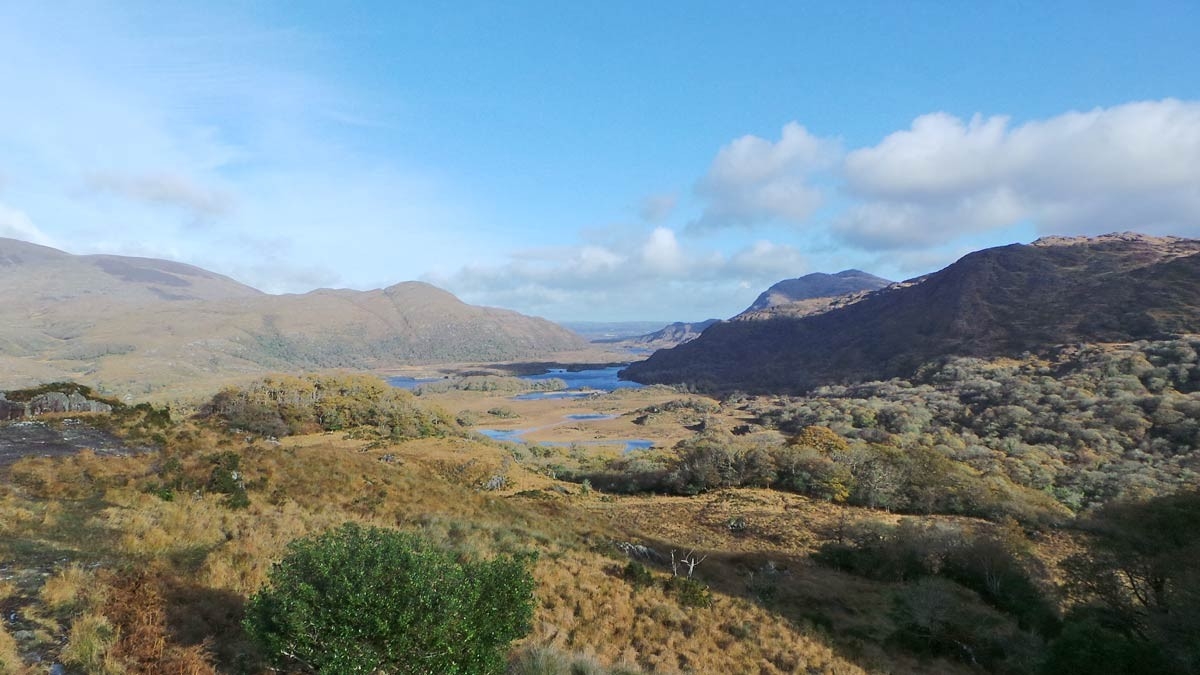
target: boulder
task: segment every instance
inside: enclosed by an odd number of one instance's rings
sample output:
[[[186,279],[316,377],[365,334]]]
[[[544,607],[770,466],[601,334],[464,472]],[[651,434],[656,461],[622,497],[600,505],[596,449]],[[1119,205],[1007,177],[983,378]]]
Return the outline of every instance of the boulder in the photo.
[[[26,409],[24,404],[9,401],[4,397],[3,393],[0,393],[0,421],[15,420],[23,418],[26,414]]]
[[[70,411],[70,402],[69,398],[66,394],[59,392],[49,392],[32,397],[28,405],[29,414],[34,416],[47,413],[58,413]]]

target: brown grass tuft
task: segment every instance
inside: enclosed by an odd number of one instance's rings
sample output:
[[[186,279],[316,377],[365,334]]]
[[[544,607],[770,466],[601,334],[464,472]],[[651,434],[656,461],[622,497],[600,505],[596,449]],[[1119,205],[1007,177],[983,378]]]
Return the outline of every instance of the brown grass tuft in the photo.
[[[130,673],[168,673],[180,675],[216,675],[217,671],[210,662],[206,644],[181,645],[175,642],[173,632],[168,625],[168,614],[164,580],[157,575],[143,570],[123,574],[113,579],[104,610],[106,614],[117,627],[119,637],[111,647],[111,655]]]
[[[100,600],[94,574],[77,563],[63,568],[59,573],[47,579],[38,594],[46,607],[56,614],[63,615],[69,614]]]
[[[92,611],[80,616],[72,623],[67,644],[63,649],[60,658],[64,664],[77,666],[91,675],[126,675],[127,671],[114,656],[113,648],[118,639],[119,631],[105,615]]]
[[[9,675],[23,675],[30,671],[24,664],[15,639],[8,632],[2,620],[0,620],[0,674]]]

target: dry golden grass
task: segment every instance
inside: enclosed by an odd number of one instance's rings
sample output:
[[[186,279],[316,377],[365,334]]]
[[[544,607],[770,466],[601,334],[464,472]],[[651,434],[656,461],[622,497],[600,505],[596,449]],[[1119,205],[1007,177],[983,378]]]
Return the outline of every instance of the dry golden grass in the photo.
[[[102,600],[101,590],[96,584],[95,575],[76,562],[64,568],[58,573],[48,578],[38,594],[47,609],[56,614],[67,614],[86,606],[93,606]]]
[[[71,625],[68,641],[60,656],[63,663],[80,668],[90,675],[125,675],[126,670],[112,652],[118,638],[119,631],[105,615],[93,611],[84,614],[74,619]]]
[[[196,486],[174,492],[169,502],[158,495],[165,457],[106,458],[89,453],[55,460],[28,459],[13,466],[13,482],[0,484],[0,555],[40,569],[60,569],[27,598],[49,618],[44,632],[70,634],[61,656],[90,672],[177,673],[252,672],[258,657],[240,629],[244,600],[261,586],[290,541],[346,522],[419,531],[434,541],[483,555],[528,550],[540,553],[534,571],[539,602],[532,632],[517,648],[566,655],[589,668],[627,667],[655,673],[963,673],[965,667],[940,661],[924,662],[886,652],[881,645],[889,630],[889,586],[812,565],[808,553],[857,522],[897,517],[766,490],[739,489],[690,497],[617,497],[558,482],[514,460],[511,448],[459,438],[427,439],[378,448],[338,433],[289,438],[277,444],[197,430],[188,443],[173,443],[168,453]],[[627,560],[614,543],[643,543],[665,554],[695,550],[708,556],[695,573],[715,591],[712,608],[686,607],[660,583],[638,589],[620,574]],[[522,408],[520,424],[586,411],[619,414],[680,395],[657,391],[592,401],[544,402]],[[209,454],[236,451],[249,492],[248,508],[230,509],[222,496],[202,489],[212,465]],[[647,436],[648,430],[624,416],[608,429],[589,424],[561,425],[563,435]],[[455,411],[455,402],[488,407],[498,399],[458,392],[441,405]],[[663,417],[651,431],[671,439],[680,421]],[[504,488],[487,492],[479,487],[494,475],[506,476]],[[668,565],[651,566],[659,583],[671,574]],[[79,563],[61,567],[64,556]]]
[[[7,675],[23,675],[29,671],[23,662],[15,639],[7,630],[2,621],[0,621],[0,674]]]

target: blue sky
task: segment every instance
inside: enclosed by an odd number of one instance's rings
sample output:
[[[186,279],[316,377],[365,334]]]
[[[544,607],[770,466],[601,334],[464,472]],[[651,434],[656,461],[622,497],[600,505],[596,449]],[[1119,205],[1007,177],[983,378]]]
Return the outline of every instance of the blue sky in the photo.
[[[736,314],[772,281],[855,266],[896,280],[932,271],[979,247],[1031,240],[1043,234],[1096,234],[1120,229],[1200,237],[1200,6],[1193,2],[545,3],[395,3],[215,2],[191,3],[17,2],[0,5],[0,233],[76,252],[168,257],[213,269],[270,292],[302,292],[324,286],[368,289],[420,278],[470,300],[562,320],[694,320]]]

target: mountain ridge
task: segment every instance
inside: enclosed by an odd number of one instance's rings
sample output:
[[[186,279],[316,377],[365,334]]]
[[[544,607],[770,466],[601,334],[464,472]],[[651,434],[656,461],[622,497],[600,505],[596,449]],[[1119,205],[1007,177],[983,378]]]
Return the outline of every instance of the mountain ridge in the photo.
[[[78,379],[123,392],[153,389],[199,377],[330,368],[372,369],[404,364],[529,358],[585,346],[583,339],[549,321],[502,309],[467,305],[449,292],[423,282],[410,281],[368,291],[320,289],[301,294],[271,295],[203,268],[165,260],[106,255],[78,256],[27,242],[0,238],[0,285],[7,299],[0,307],[0,362],[6,375],[3,384],[13,386],[51,379]]]
[[[778,316],[756,321],[733,321],[715,325],[700,338],[674,349],[659,351],[643,362],[629,367],[624,376],[643,383],[687,383],[710,389],[777,393],[806,391],[821,385],[909,375],[925,362],[946,356],[999,356],[1041,351],[1057,344],[1076,342],[1122,342],[1171,334],[1200,332],[1200,241],[1122,233],[1080,240],[1047,239],[1038,244],[995,247],[971,253],[942,270],[872,292],[851,303],[804,316]]]
[[[774,284],[758,296],[754,302],[737,316],[748,315],[799,301],[842,296],[856,293],[874,291],[892,284],[892,281],[855,269],[849,269],[834,273],[812,273],[796,278],[783,280]]]

